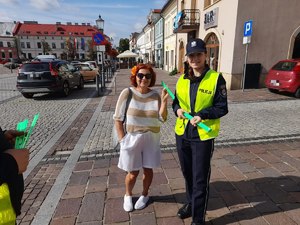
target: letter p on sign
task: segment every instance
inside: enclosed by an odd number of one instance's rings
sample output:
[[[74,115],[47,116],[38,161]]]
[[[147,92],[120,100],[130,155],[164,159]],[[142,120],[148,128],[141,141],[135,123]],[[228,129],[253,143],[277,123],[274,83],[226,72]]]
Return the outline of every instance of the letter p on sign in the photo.
[[[244,37],[251,36],[252,34],[252,25],[253,21],[251,20],[250,20],[244,23]]]

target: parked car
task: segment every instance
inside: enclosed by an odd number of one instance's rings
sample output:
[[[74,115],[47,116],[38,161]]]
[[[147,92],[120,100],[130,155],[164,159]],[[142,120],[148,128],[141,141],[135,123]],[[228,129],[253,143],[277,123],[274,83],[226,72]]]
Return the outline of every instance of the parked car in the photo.
[[[266,77],[265,82],[266,87],[272,92],[277,92],[281,91],[293,93],[295,97],[300,98],[300,59],[292,59],[288,60],[282,60],[275,64],[269,71]]]
[[[62,60],[44,59],[40,61],[34,61],[23,64],[19,69],[17,79],[17,83],[16,87],[22,94],[26,98],[31,98],[37,93],[60,93],[64,96],[68,96],[70,93],[70,89],[71,89],[77,86],[78,89],[84,89],[84,80],[82,76],[78,70],[67,62]]]
[[[9,59],[0,59],[0,64],[4,64],[10,61]]]
[[[40,55],[36,56],[33,60],[34,61],[39,61],[47,59],[46,60],[52,59],[52,60],[56,59],[56,56],[54,55]]]
[[[98,73],[98,69],[94,69],[89,66],[88,64],[84,63],[80,63],[72,65],[77,68],[80,72],[84,79],[84,81],[92,80],[96,81],[96,77]]]
[[[98,71],[98,67],[96,61],[86,61],[81,63],[87,64],[93,69],[97,69]]]

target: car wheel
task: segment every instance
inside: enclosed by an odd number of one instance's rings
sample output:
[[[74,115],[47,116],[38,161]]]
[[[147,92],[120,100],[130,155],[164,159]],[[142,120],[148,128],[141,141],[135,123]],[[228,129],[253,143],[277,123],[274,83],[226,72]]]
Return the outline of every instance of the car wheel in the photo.
[[[296,91],[295,93],[295,97],[298,98],[300,98],[300,86]]]
[[[33,95],[35,94],[31,93],[22,93],[22,95],[26,98],[33,98]]]
[[[63,96],[67,97],[65,96],[68,96],[70,93],[70,88],[68,82],[65,81],[63,84],[63,92],[62,90]]]
[[[81,77],[79,82],[78,89],[81,90],[84,88],[84,79]]]

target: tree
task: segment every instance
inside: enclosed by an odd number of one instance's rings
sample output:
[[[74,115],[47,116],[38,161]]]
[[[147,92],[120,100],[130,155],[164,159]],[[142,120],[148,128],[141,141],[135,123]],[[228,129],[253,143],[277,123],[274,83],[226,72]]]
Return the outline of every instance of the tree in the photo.
[[[48,53],[49,55],[49,53],[52,49],[50,47],[49,43],[43,40],[42,42],[42,46],[43,52],[44,55]]]
[[[119,42],[119,47],[117,49],[120,53],[125,52],[123,51],[129,50],[129,39],[127,38],[123,39],[122,37]]]
[[[90,60],[95,60],[97,58],[97,54],[95,48],[93,44],[93,41],[91,40],[87,40],[88,49],[87,58]]]

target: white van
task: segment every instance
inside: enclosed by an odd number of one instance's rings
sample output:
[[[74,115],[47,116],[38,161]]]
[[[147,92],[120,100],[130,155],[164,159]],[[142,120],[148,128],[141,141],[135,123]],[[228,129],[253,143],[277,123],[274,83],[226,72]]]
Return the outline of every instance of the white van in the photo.
[[[40,61],[45,59],[48,60],[52,60],[56,59],[56,56],[54,55],[39,55],[37,56],[32,60],[37,61],[35,60]]]

